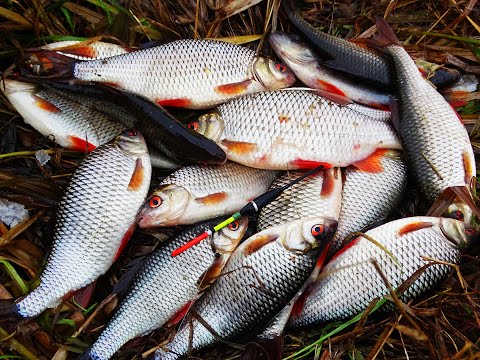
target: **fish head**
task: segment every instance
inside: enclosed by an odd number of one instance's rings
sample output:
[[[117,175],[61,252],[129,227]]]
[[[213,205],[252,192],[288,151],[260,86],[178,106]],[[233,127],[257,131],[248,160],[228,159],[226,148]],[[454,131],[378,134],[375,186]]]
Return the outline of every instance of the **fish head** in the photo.
[[[199,117],[198,120],[192,122],[187,125],[190,129],[194,130],[207,138],[212,140],[215,142],[219,142],[224,131],[224,121],[219,113],[214,112],[212,113],[206,114]]]
[[[294,39],[286,33],[280,32],[274,32],[269,37],[269,43],[275,52],[288,67],[293,69],[298,66],[306,67],[311,64],[317,64],[317,58],[311,49],[300,41]]]
[[[15,94],[13,93],[21,92],[25,92],[33,94],[36,90],[36,86],[33,84],[25,82],[9,79],[4,79],[0,81],[0,88],[4,93],[7,96]]]
[[[456,247],[461,249],[466,248],[473,244],[477,244],[479,239],[479,231],[473,227],[462,222],[454,219],[448,218],[440,218],[440,228],[444,236]]]
[[[314,249],[321,248],[321,249],[325,248],[333,237],[336,231],[338,225],[337,221],[331,218],[315,217],[294,221],[288,224],[283,236],[281,236],[280,241],[284,248],[295,253],[307,253]]]
[[[113,142],[119,149],[126,153],[130,155],[135,155],[140,156],[144,154],[148,153],[147,145],[143,136],[140,132],[134,129],[127,129],[122,132],[114,138]]]
[[[450,218],[458,220],[467,224],[471,224],[473,217],[473,212],[469,206],[459,199],[455,199],[458,201],[455,201],[448,207],[445,215]]]
[[[285,88],[291,86],[295,81],[295,77],[293,73],[282,63],[278,63],[270,59],[263,57],[257,57],[253,64],[253,74],[254,78],[264,86],[266,90],[276,90]]]
[[[150,228],[162,226],[169,226],[178,225],[180,217],[183,215],[186,209],[193,199],[193,198],[189,191],[183,187],[173,184],[168,184],[159,187],[152,195],[147,198],[136,217],[136,221],[141,228]]]
[[[248,217],[243,217],[233,222],[226,227],[220,230],[220,232],[215,234],[212,240],[212,247],[215,252],[223,254],[226,253],[230,253],[234,251],[240,242],[244,235],[248,227]]]

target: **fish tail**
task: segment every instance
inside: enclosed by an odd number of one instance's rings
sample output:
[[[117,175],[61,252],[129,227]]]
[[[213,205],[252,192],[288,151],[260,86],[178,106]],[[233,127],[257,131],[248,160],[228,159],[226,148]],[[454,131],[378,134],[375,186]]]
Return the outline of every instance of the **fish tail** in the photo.
[[[284,337],[282,333],[272,338],[266,338],[258,339],[254,342],[248,343],[242,353],[240,357],[241,360],[254,360],[262,358],[266,358],[270,360],[281,360],[284,341]]]
[[[96,358],[91,356],[92,345],[88,347],[87,347],[83,353],[76,358],[76,360],[92,360]]]
[[[23,319],[23,317],[19,314],[17,305],[13,299],[4,299],[0,300],[0,322],[9,321],[13,319]]]
[[[57,80],[62,79],[71,79],[74,77],[73,72],[75,64],[79,62],[77,59],[63,55],[51,50],[31,49],[24,52],[19,64],[18,67],[23,75],[29,77],[33,77],[52,78]]]
[[[369,46],[383,50],[387,46],[393,45],[402,46],[399,40],[390,26],[383,18],[376,18],[376,25],[378,33],[373,39],[365,39],[365,44]]]

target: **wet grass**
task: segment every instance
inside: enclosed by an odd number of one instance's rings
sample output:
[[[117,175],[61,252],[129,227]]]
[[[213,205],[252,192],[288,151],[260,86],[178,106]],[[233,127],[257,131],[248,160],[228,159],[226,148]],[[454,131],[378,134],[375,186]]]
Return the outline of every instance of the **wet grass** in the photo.
[[[276,0],[253,1],[249,0],[129,0],[125,1],[103,0],[54,1],[50,0],[8,0],[0,3],[0,70],[6,69],[23,48],[39,46],[48,42],[96,37],[132,46],[153,42],[164,42],[182,38],[221,38],[250,46],[270,54],[265,46],[264,35],[273,30],[294,31]],[[360,316],[354,320],[286,333],[283,356],[290,358],[326,359],[333,358],[356,359],[410,359],[443,358],[458,359],[478,358],[480,343],[480,266],[477,248],[463,257],[461,266],[452,268],[451,275],[432,292],[408,304],[395,300],[397,310],[384,313],[379,310],[368,316]],[[0,98],[0,196],[26,205],[34,221],[25,222],[11,229],[0,223],[0,299],[17,298],[35,287],[50,246],[56,204],[70,176],[84,155],[62,150],[27,126],[5,99]],[[462,72],[480,75],[479,25],[480,9],[476,1],[429,1],[405,0],[390,1],[298,1],[305,19],[329,33],[349,39],[372,33],[375,16],[385,16],[411,55],[456,68]],[[30,321],[5,323],[0,330],[0,359],[57,359],[75,358],[96,338],[114,310],[118,299],[110,295],[113,287],[125,272],[130,261],[146,254],[153,249],[158,240],[145,233],[137,232],[126,251],[106,275],[98,280],[93,296],[88,304],[82,304],[74,298]],[[152,353],[164,336],[159,332],[130,342],[115,357],[129,359]],[[473,100],[459,111],[470,131],[477,159],[480,146],[480,101]],[[198,355],[206,359],[239,358],[240,351],[221,345]],[[422,202],[412,191],[398,213],[403,216],[415,214]],[[33,154],[39,149],[46,149],[53,159],[42,167]],[[165,173],[155,172],[152,186],[156,185]],[[391,303],[395,297],[390,296],[382,302]]]

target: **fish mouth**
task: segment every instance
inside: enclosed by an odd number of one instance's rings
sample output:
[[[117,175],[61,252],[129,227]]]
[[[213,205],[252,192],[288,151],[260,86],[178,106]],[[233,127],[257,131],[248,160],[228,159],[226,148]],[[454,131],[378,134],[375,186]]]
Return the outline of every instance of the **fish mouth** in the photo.
[[[269,42],[271,46],[275,52],[283,61],[288,62],[294,63],[299,65],[312,63],[316,60],[313,54],[308,53],[308,49],[300,43],[294,41],[286,34],[280,32],[276,32],[271,34],[269,38]]]

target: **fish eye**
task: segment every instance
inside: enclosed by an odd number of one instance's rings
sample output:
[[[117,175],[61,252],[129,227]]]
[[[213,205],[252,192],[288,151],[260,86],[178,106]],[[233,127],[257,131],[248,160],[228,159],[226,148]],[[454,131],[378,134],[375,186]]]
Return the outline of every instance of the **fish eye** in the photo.
[[[283,73],[287,71],[287,67],[283,64],[279,63],[277,64],[276,65],[276,69]]]
[[[311,229],[311,234],[315,237],[317,237],[323,234],[324,232],[324,226],[320,224],[316,224],[318,225],[314,225]]]
[[[239,228],[239,224],[238,221],[235,221],[233,222],[229,224],[228,223],[228,228],[233,231],[235,231]]]
[[[198,121],[194,121],[192,122],[191,122],[186,126],[190,129],[194,131],[196,131],[197,130],[199,126]]]
[[[468,227],[465,231],[466,235],[470,236],[474,235],[475,231],[473,229],[469,228]]]
[[[453,214],[454,216],[457,220],[464,221],[464,215],[462,211],[458,210],[455,210]],[[468,229],[471,230],[473,229]]]
[[[133,129],[129,129],[127,132],[128,135],[132,137],[137,136],[137,131]]]
[[[155,208],[161,205],[162,201],[160,197],[158,196],[154,196],[150,199],[149,203],[150,207]]]

